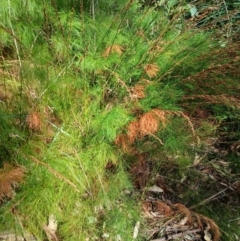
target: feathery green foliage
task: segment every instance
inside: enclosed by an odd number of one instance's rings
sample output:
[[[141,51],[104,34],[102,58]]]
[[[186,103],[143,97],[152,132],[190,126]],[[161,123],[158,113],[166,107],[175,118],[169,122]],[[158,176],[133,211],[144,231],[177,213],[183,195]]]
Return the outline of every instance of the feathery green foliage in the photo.
[[[0,48],[1,62],[0,91],[5,97],[1,98],[0,117],[1,126],[0,150],[8,154],[1,156],[0,162],[13,162],[24,167],[26,171],[25,181],[20,187],[13,199],[4,201],[0,209],[0,230],[9,230],[14,227],[17,233],[30,232],[40,241],[47,238],[43,227],[48,225],[48,217],[53,214],[58,222],[58,235],[63,240],[131,240],[136,222],[141,220],[139,200],[129,195],[133,187],[128,171],[130,163],[137,160],[136,154],[143,153],[155,159],[162,154],[179,155],[179,164],[182,171],[192,162],[192,144],[198,145],[197,132],[210,124],[195,126],[200,128],[195,133],[194,124],[183,110],[194,111],[200,103],[197,98],[193,101],[195,89],[199,87],[199,95],[211,95],[224,94],[222,87],[210,89],[201,87],[209,87],[195,77],[206,68],[211,68],[212,58],[209,53],[217,48],[217,44],[208,34],[186,26],[180,17],[180,9],[174,14],[161,14],[162,9],[144,8],[135,1],[121,1],[113,3],[102,1],[93,6],[94,1],[28,1],[23,4],[16,1],[4,0],[0,12]],[[117,144],[117,137],[128,132],[128,124],[153,110],[159,110],[166,114],[166,121],[159,130],[137,139],[131,144],[134,151],[126,154]],[[228,102],[224,101],[219,105],[215,105],[210,109],[216,113],[221,112]],[[212,97],[210,104],[215,104]]]

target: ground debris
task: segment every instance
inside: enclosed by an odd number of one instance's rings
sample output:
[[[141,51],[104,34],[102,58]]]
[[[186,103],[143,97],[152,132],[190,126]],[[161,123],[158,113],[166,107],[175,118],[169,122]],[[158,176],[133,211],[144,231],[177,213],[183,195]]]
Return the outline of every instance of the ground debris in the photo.
[[[191,211],[185,206],[179,203],[173,204],[169,204],[163,201],[157,200],[147,200],[142,203],[143,216],[147,224],[145,230],[142,230],[144,235],[147,237],[147,240],[155,241],[178,240],[187,241],[191,240],[202,241],[218,241],[220,237],[220,233],[219,228],[214,221],[209,218],[195,212]]]

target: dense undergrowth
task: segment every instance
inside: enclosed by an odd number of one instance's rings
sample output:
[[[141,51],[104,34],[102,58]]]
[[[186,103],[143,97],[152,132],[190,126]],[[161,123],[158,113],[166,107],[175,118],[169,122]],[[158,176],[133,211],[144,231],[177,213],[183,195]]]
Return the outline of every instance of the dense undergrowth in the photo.
[[[238,158],[240,101],[239,96],[239,41],[229,42],[223,47],[222,42],[215,38],[212,32],[198,27],[195,21],[185,19],[180,6],[166,5],[162,8],[145,7],[135,1],[120,1],[113,4],[104,1],[94,7],[94,2],[60,1],[28,1],[23,4],[17,1],[3,1],[0,11],[0,98],[0,153],[1,170],[0,175],[0,231],[13,231],[26,237],[29,232],[38,240],[132,240],[134,227],[138,221],[142,221],[142,211],[141,202],[144,195],[135,189],[142,190],[153,181],[150,177],[158,174],[166,176],[169,185],[175,193],[171,201],[181,202],[215,221],[220,227],[224,240],[239,240],[234,236],[239,234],[235,220],[240,209],[236,207],[238,190],[237,184],[239,168]],[[228,195],[230,201],[218,199],[213,205],[201,203],[222,190],[221,182],[231,187],[235,182],[234,196]],[[152,164],[151,175],[139,175],[134,171],[139,164]],[[190,188],[203,177],[199,170],[204,170],[213,181],[207,177],[194,189]],[[141,231],[136,239],[143,240],[147,238]],[[57,233],[51,225],[57,219]],[[225,215],[221,211],[230,206]],[[225,148],[225,155],[221,152]]]

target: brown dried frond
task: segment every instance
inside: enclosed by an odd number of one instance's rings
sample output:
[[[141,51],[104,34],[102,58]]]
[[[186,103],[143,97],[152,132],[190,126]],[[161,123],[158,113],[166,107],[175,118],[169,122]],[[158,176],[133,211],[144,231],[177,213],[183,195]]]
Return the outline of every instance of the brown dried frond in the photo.
[[[24,172],[23,168],[19,167],[14,167],[9,164],[5,163],[2,169],[0,169],[0,201],[1,201],[5,198],[12,198],[14,194],[14,188],[16,188],[21,181],[22,183],[24,176]]]
[[[133,121],[129,124],[127,133],[130,143],[133,143],[139,136],[139,130],[140,126],[139,125],[139,121],[135,120]]]
[[[137,99],[144,98],[145,96],[145,88],[151,84],[152,82],[147,79],[140,79],[133,87],[129,89],[130,97],[132,99]]]
[[[124,134],[121,134],[117,136],[115,140],[115,144],[121,147],[123,151],[127,152],[129,150],[130,146],[128,135]]]
[[[155,77],[159,71],[159,67],[155,64],[147,64],[144,68],[145,71],[147,75],[151,78]]]
[[[166,120],[167,122],[166,113],[168,112],[161,110],[154,109],[140,116],[139,120],[135,120],[130,123],[128,127],[127,135],[129,139],[130,144],[134,142],[137,138],[142,138],[147,135],[149,135],[153,136],[159,140],[161,144],[163,144],[161,140],[157,137],[154,134],[160,129],[159,124],[161,124],[163,128],[164,127],[166,126]]]
[[[196,218],[197,224],[200,229],[203,230],[203,225],[201,220],[201,216],[199,214],[195,213],[193,213],[195,218]]]
[[[42,125],[41,119],[40,118],[40,114],[37,112],[34,111],[30,113],[27,117],[26,122],[29,129],[35,132],[40,130]]]
[[[142,207],[143,211],[152,211],[152,202],[150,201],[143,201],[142,203]]]
[[[210,226],[210,229],[213,236],[213,241],[219,241],[220,237],[220,230],[217,224],[211,219],[205,216],[201,215],[203,220]]]
[[[182,204],[178,203],[174,205],[178,210],[178,211],[180,214],[184,214],[187,218],[189,224],[192,225],[193,222],[192,217],[191,211],[185,206]]]
[[[112,45],[106,48],[103,54],[103,57],[107,57],[112,53],[117,53],[118,55],[122,55],[122,53],[124,49],[122,46],[115,44]]]
[[[154,206],[155,209],[156,207],[156,210],[154,211],[156,211],[163,215],[169,217],[167,216],[171,216],[175,213],[174,212],[168,204],[164,202],[160,201],[155,201],[157,202],[153,202]]]

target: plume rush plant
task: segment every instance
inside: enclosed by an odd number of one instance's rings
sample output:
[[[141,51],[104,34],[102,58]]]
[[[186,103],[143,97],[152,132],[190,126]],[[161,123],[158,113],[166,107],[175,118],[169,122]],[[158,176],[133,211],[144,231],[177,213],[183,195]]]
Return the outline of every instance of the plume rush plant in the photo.
[[[25,217],[24,225],[29,227],[42,238],[42,222],[53,210],[59,220],[60,236],[67,240],[88,240],[90,235],[94,240],[100,240],[109,235],[111,240],[126,240],[132,240],[132,224],[137,216],[128,215],[136,207],[136,200],[130,205],[119,203],[119,193],[126,189],[132,189],[133,184],[129,181],[124,162],[113,144],[113,140],[124,152],[132,156],[139,153],[135,149],[138,144],[139,151],[144,152],[142,145],[146,139],[157,140],[162,146],[163,142],[159,137],[170,125],[174,115],[188,123],[193,135],[196,135],[193,124],[188,116],[178,111],[178,99],[181,94],[181,86],[168,82],[168,78],[178,66],[177,73],[180,79],[184,67],[189,65],[192,69],[192,56],[200,54],[202,50],[207,51],[204,34],[193,39],[194,32],[185,35],[183,27],[175,26],[175,21],[171,23],[165,13],[148,10],[144,12],[131,0],[117,16],[112,18],[101,16],[93,21],[81,10],[81,15],[77,14],[75,8],[67,8],[67,1],[61,9],[61,1],[56,1],[58,7],[53,3],[34,3],[37,7],[32,8],[29,18],[37,20],[26,25],[25,17],[21,17],[21,12],[28,13],[23,7],[19,13],[14,9],[18,13],[12,22],[14,28],[21,24],[31,31],[13,31],[9,38],[17,46],[20,39],[27,48],[23,58],[31,57],[29,62],[45,63],[38,68],[34,63],[31,68],[22,69],[17,81],[21,82],[21,73],[27,80],[21,84],[31,85],[33,81],[40,83],[42,94],[37,101],[39,109],[47,104],[61,116],[63,121],[58,122],[49,114],[45,115],[40,111],[33,110],[27,115],[26,123],[31,135],[26,149],[33,149],[33,153],[24,155],[31,160],[28,168],[33,171],[29,174],[31,183],[25,184],[30,191],[24,190],[22,196],[23,200],[19,208],[19,213]],[[141,163],[133,169],[140,187],[144,187],[148,182],[150,171],[142,161]],[[21,182],[11,173],[4,192],[10,195],[13,180]],[[51,129],[50,141],[43,142],[39,136],[46,135]],[[113,173],[105,171],[112,168],[110,164],[118,166]],[[190,214],[182,208],[182,213],[190,219]],[[40,146],[41,152],[35,153],[35,146]],[[165,204],[161,209],[171,213]],[[141,80],[144,75],[152,80]],[[121,196],[120,199],[128,201],[128,197]],[[29,110],[29,106],[19,108]],[[141,109],[137,114],[133,109]],[[132,112],[135,118],[130,121]],[[33,16],[39,16],[39,21]],[[67,188],[70,184],[74,188]],[[160,209],[162,204],[157,204]],[[36,154],[42,157],[36,158]]]

